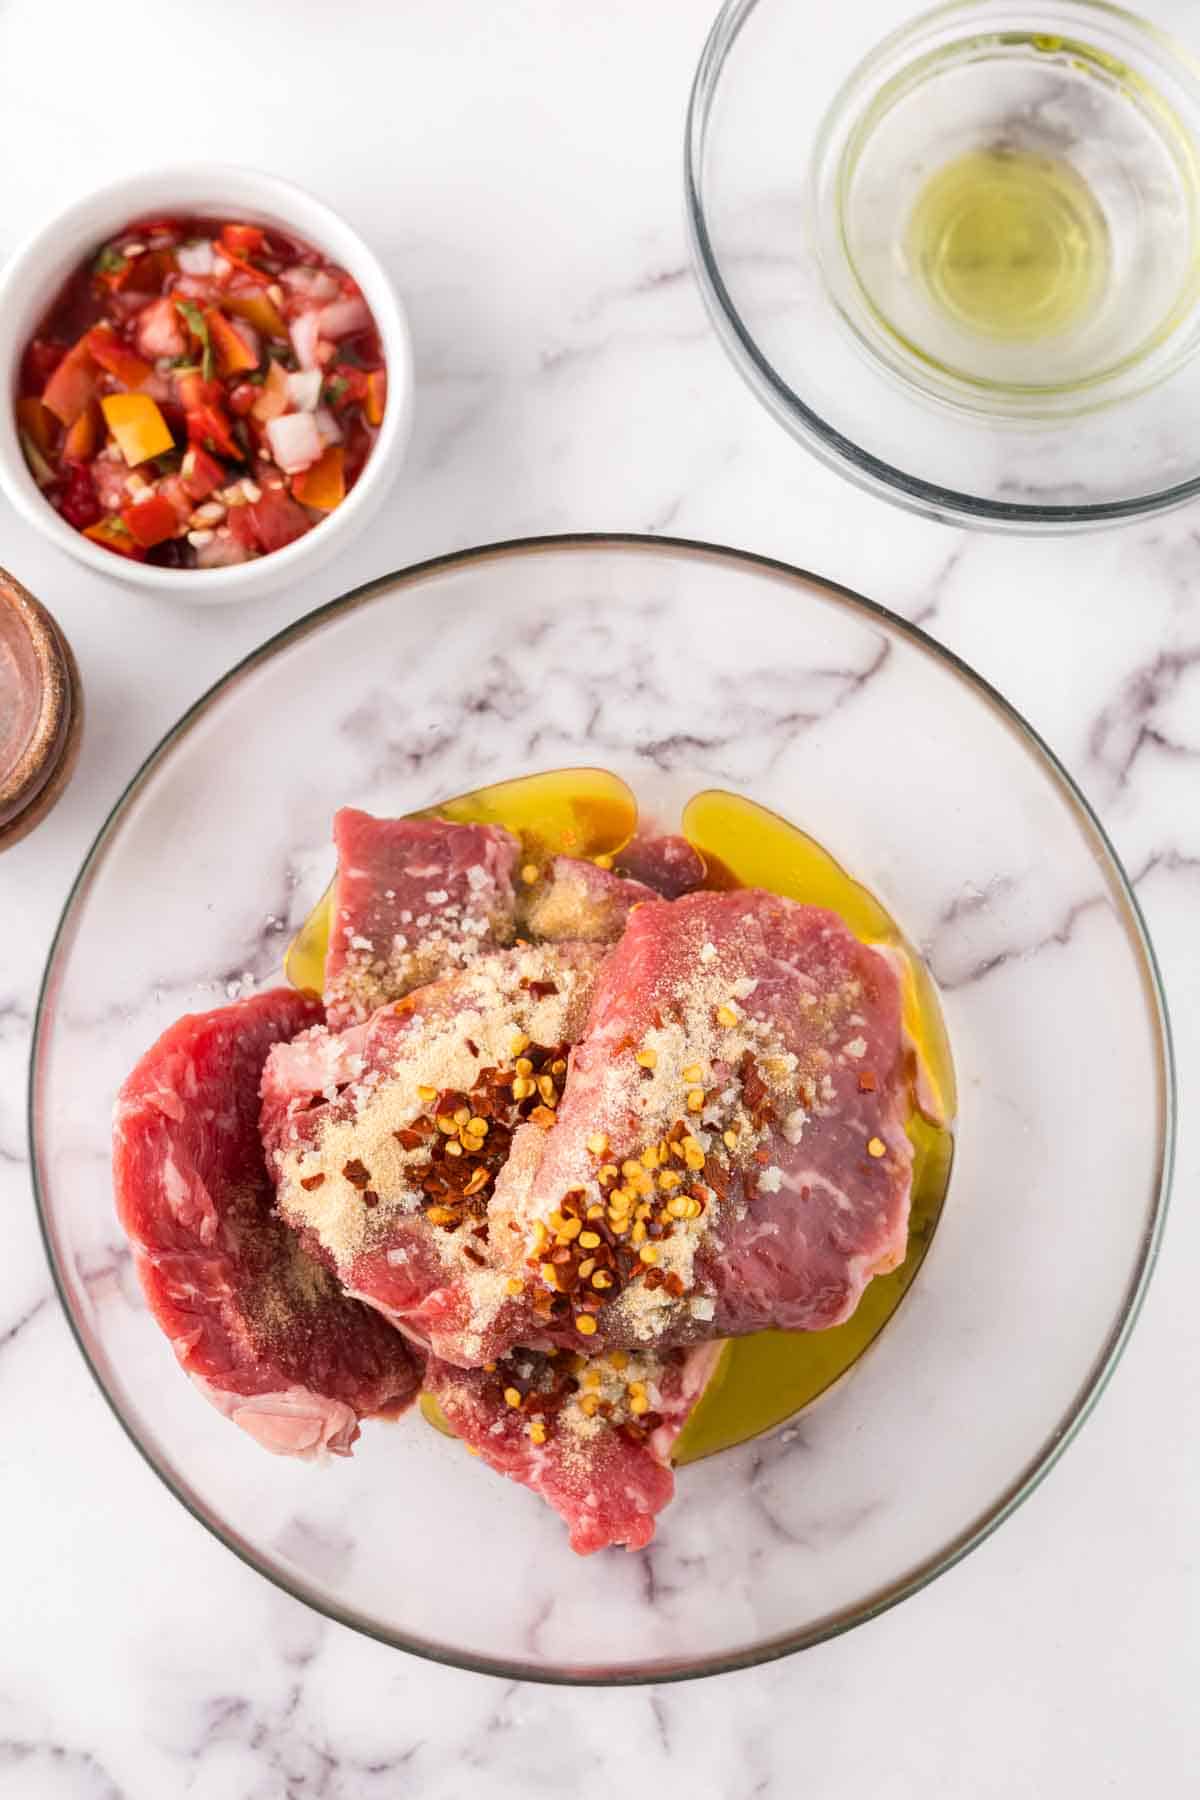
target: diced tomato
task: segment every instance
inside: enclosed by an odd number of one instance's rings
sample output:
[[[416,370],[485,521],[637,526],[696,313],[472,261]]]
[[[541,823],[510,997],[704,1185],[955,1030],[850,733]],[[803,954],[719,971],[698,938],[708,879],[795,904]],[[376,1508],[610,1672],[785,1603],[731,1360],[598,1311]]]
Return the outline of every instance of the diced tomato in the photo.
[[[203,405],[187,410],[186,417],[188,436],[191,443],[213,453],[240,461],[244,460],[244,453],[232,435],[229,420],[219,406]]]
[[[45,406],[66,426],[71,426],[97,394],[98,370],[85,338],[76,343],[65,355],[50,378],[42,398]]]
[[[248,382],[243,382],[234,387],[228,395],[229,410],[237,417],[244,417],[251,413],[260,395],[260,387]]]
[[[144,548],[150,548],[175,535],[179,528],[179,519],[170,501],[158,494],[148,500],[131,504],[122,510],[120,517],[131,536]]]
[[[45,385],[66,354],[66,346],[60,343],[35,338],[27,348],[22,362],[22,386],[28,391],[41,393]]]
[[[220,375],[225,378],[256,369],[259,359],[258,354],[246,339],[218,309],[210,307],[203,314]]]
[[[194,446],[187,453],[180,473],[184,491],[191,502],[200,503],[219,487],[225,485],[227,477],[223,466],[202,447]]]
[[[247,505],[239,505],[231,508],[227,516],[227,523],[234,539],[246,550],[257,551],[263,548],[257,531],[251,507]]]
[[[93,541],[114,552],[131,560],[145,561],[145,551],[130,534],[119,519],[110,516],[102,519],[84,529],[84,535]]]
[[[94,399],[68,430],[63,445],[63,457],[65,461],[87,462],[95,455],[103,436],[102,420],[98,404]]]
[[[275,279],[274,275],[264,270],[251,261],[247,252],[234,246],[223,233],[216,246],[218,255],[222,256],[230,265],[236,276],[261,286],[271,285]]]
[[[365,371],[347,363],[335,363],[325,376],[325,396],[328,403],[339,411],[356,404],[361,404],[367,399],[368,381]]]
[[[158,495],[170,505],[180,526],[186,525],[194,509],[195,501],[190,497],[184,479],[180,473],[163,477],[158,485]]]
[[[177,263],[173,250],[161,248],[146,253],[131,260],[126,286],[142,294],[151,295],[160,294],[167,278],[177,270]]]
[[[153,301],[139,313],[136,333],[138,348],[144,355],[152,360],[162,357],[174,358],[187,353],[188,339],[173,299],[168,296]]]
[[[118,513],[130,498],[126,484],[129,472],[123,458],[111,459],[106,455],[98,455],[89,466],[102,511]]]
[[[223,249],[227,249],[235,257],[251,257],[261,251],[265,241],[265,234],[260,228],[240,223],[227,223],[222,228],[220,235],[220,242]]]
[[[57,507],[65,521],[76,529],[85,530],[101,518],[102,510],[90,469],[84,463],[72,463],[65,466],[65,482]]]
[[[198,373],[179,374],[176,378],[179,401],[186,412],[206,406],[220,408],[225,400],[222,384],[214,380],[206,380]]]
[[[57,429],[57,422],[38,398],[27,396],[16,400],[16,410],[19,427],[28,436],[43,455],[50,454]]]
[[[243,509],[250,514],[254,529],[263,550],[269,552],[282,548],[305,534],[311,527],[311,523],[303,508],[284,489],[268,488],[263,491],[260,499]]]
[[[129,390],[139,389],[153,373],[152,366],[130,350],[108,324],[99,324],[88,333],[85,341],[97,364]]]

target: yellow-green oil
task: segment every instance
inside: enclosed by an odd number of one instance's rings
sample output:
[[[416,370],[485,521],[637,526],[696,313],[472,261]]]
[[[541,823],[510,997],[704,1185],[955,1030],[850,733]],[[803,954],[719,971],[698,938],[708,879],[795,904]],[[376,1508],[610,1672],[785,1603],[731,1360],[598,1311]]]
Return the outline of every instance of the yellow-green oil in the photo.
[[[708,1387],[675,1445],[674,1461],[684,1464],[733,1446],[787,1420],[831,1386],[854,1364],[886,1324],[910,1285],[929,1245],[945,1198],[954,1147],[950,1127],[956,1106],[953,1067],[937,997],[928,974],[885,909],[813,839],[765,807],[724,791],[710,790],[693,797],[683,814],[682,831],[706,859],[712,886],[757,886],[836,911],[861,939],[892,949],[902,968],[905,1022],[922,1075],[919,1105],[915,1065],[907,1129],[914,1152],[911,1220],[907,1256],[900,1268],[870,1282],[853,1316],[841,1326],[817,1333],[767,1332],[729,1342]],[[576,769],[531,776],[466,795],[429,811],[458,821],[503,823],[521,839],[523,855],[533,863],[562,850],[581,857],[612,854],[634,833],[637,805],[627,785],[605,771]],[[331,901],[324,895],[289,947],[284,967],[295,985],[321,992]],[[429,1424],[450,1431],[435,1400],[426,1394],[420,1408]]]
[[[1031,340],[1060,335],[1084,323],[1104,294],[1110,274],[1110,242],[1104,215],[1085,179],[1065,160],[1027,150],[1000,148],[971,150],[945,163],[929,177],[914,203],[907,230],[907,255],[934,303],[963,329],[992,339]]]

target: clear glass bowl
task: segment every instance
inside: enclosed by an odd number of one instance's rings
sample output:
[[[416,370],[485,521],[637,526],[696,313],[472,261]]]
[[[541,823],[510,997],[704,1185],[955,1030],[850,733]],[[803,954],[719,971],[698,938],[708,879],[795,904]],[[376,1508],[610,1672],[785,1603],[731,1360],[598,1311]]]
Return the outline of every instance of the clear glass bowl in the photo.
[[[482,1671],[568,1682],[663,1680],[755,1664],[846,1629],[919,1588],[978,1542],[1032,1489],[1076,1431],[1122,1349],[1148,1278],[1166,1201],[1172,1082],[1166,1017],[1152,954],[1131,890],[1088,806],[1041,741],[984,682],[917,630],[857,596],[789,567],[702,545],[604,537],[541,540],[467,552],[381,579],[302,619],[244,661],[191,710],[145,763],[102,830],[70,895],[49,961],[34,1034],[30,1129],[38,1203],[55,1277],[85,1358],[134,1444],[194,1515],[249,1564],[330,1617],[408,1650]],[[714,783],[747,793],[805,827],[878,894],[926,956],[941,993],[961,1087],[957,1157],[945,1210],[920,1275],[888,1327],[847,1377],[786,1429],[685,1469],[651,1550],[576,1559],[548,1508],[485,1470],[416,1417],[366,1427],[353,1459],[323,1470],[266,1455],[193,1393],[143,1304],[111,1203],[108,1143],[113,1092],[139,1053],[177,1016],[278,976],[283,945],[330,875],[329,819],[341,803],[402,812],[504,776],[590,762],[623,773],[660,817]]]
[[[958,0],[912,19],[906,0],[865,0],[820,18],[790,0],[727,0],[707,41],[693,86],[685,148],[689,228],[701,286],[724,345],[749,385],[790,432],[826,462],[875,494],[937,519],[999,529],[1068,531],[1172,507],[1200,490],[1200,65],[1164,32],[1101,0]],[[981,311],[981,265],[1006,286]],[[1162,0],[1163,23],[1189,22],[1182,0]]]

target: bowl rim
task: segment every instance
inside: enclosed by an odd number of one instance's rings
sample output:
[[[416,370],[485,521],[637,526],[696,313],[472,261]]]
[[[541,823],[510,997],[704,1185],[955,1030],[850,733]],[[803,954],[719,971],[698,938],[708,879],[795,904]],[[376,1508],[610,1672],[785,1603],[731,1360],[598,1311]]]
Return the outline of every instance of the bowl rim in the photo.
[[[1147,495],[1083,504],[1041,504],[984,498],[909,474],[855,443],[807,404],[761,350],[729,292],[709,227],[706,207],[704,165],[713,108],[734,43],[755,12],[771,0],[723,0],[701,52],[689,94],[684,133],[684,196],[687,234],[701,294],[718,337],[738,372],[774,418],[826,466],[872,495],[939,522],[998,532],[1068,534],[1171,511],[1200,494],[1200,474]],[[1069,4],[1116,20],[1150,40],[1196,75],[1200,64],[1173,36],[1111,0],[1065,0]],[[947,0],[908,19],[873,45],[865,61],[877,56],[896,38],[940,17],[972,16],[985,0]],[[847,77],[854,81],[862,62]]]
[[[411,334],[404,305],[386,268],[363,236],[325,200],[283,177],[239,163],[164,164],[116,178],[77,197],[25,236],[0,269],[0,413],[0,487],[19,514],[49,542],[105,578],[193,605],[225,603],[259,594],[309,572],[346,541],[349,533],[365,523],[383,498],[406,447],[411,428],[415,382]],[[108,215],[128,216],[172,204],[201,212],[221,209],[226,194],[239,207],[273,217],[332,260],[347,266],[363,287],[380,333],[389,379],[388,401],[371,455],[345,501],[315,529],[281,549],[242,564],[207,570],[174,570],[117,558],[66,524],[35,484],[20,450],[7,374],[14,380],[32,321],[10,323],[28,311],[29,290],[45,286],[37,266],[52,246],[63,266],[72,268],[111,226]]]
[[[688,1680],[754,1667],[826,1641],[878,1616],[926,1586],[980,1545],[1039,1486],[1089,1416],[1119,1362],[1140,1311],[1160,1247],[1170,1195],[1177,1107],[1175,1057],[1161,972],[1135,892],[1108,835],[1080,788],[1043,738],[985,677],[919,627],[847,586],[775,558],[700,539],[606,531],[541,535],[497,541],[436,556],[375,578],[295,619],[240,659],[190,705],[146,756],[105,817],[68,891],[49,947],[37,997],[28,1068],[26,1126],[35,1210],[54,1286],[81,1355],[118,1423],[139,1454],[188,1512],[243,1563],[319,1614],[375,1640],[438,1664],[483,1674],[556,1686],[635,1686]],[[681,1667],[677,1662],[548,1668],[520,1660],[459,1652],[439,1643],[390,1631],[313,1591],[306,1581],[283,1573],[206,1511],[150,1445],[141,1441],[108,1387],[72,1311],[66,1277],[56,1257],[47,1190],[40,1168],[36,1115],[39,1071],[60,950],[68,948],[74,917],[127,807],[159,770],[173,748],[240,677],[336,618],[433,575],[496,560],[575,550],[649,554],[705,560],[785,579],[802,594],[813,587],[848,611],[882,623],[962,681],[1012,732],[1060,789],[1107,873],[1139,971],[1157,1046],[1156,1077],[1160,1096],[1153,1199],[1120,1307],[1063,1419],[986,1510],[962,1528],[946,1546],[858,1601],[803,1627]]]

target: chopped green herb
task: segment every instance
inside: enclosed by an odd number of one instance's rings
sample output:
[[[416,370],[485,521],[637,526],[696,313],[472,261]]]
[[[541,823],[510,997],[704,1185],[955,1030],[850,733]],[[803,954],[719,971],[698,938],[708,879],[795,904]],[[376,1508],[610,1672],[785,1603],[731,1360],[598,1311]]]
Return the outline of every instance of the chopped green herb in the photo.
[[[214,367],[214,356],[207,323],[198,306],[192,301],[176,297],[175,303],[176,308],[184,319],[193,335],[201,342],[203,348],[202,369],[203,378],[207,381],[213,379]]]
[[[361,368],[366,366],[362,356],[352,343],[346,342],[337,345],[336,360],[342,363]]]
[[[348,389],[349,385],[348,381],[341,377],[335,377],[325,384],[324,395],[329,404],[336,406]]]
[[[260,368],[249,372],[243,376],[244,380],[251,385],[262,386],[265,382],[267,378],[267,372]]]
[[[183,355],[171,360],[170,367],[172,371],[182,374],[199,374],[201,370],[201,364],[195,362],[190,355]]]
[[[103,248],[96,261],[95,268],[96,274],[107,275],[121,273],[128,267],[128,262],[125,256],[113,245],[108,245]]]

